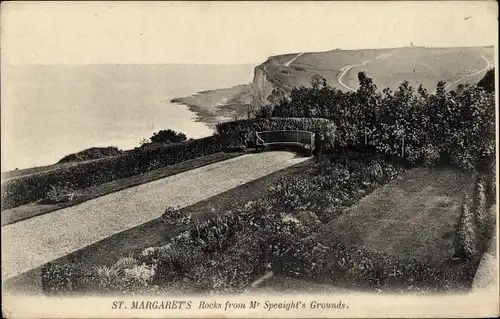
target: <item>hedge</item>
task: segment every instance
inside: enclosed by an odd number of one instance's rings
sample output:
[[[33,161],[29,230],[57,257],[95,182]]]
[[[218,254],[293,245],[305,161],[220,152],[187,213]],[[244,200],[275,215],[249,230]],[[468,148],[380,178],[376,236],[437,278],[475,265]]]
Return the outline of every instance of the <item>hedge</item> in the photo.
[[[275,118],[266,118],[246,119],[228,122],[219,123],[216,128],[219,135],[224,139],[238,139],[243,144],[249,134],[260,131],[287,130],[300,130],[313,132],[316,136],[315,139],[317,148],[325,146],[327,147],[333,144],[334,141],[336,128],[333,122],[327,119],[321,118],[283,118],[277,117]]]
[[[178,143],[146,148],[138,148],[121,155],[109,157],[54,171],[43,172],[5,181],[2,185],[1,195],[2,199],[2,210],[11,208],[46,198],[49,190],[58,185],[65,184],[71,184],[76,190],[95,186],[118,179],[128,177],[146,172],[150,170],[175,164],[184,161],[216,153],[223,150],[220,136],[215,135],[209,137]]]

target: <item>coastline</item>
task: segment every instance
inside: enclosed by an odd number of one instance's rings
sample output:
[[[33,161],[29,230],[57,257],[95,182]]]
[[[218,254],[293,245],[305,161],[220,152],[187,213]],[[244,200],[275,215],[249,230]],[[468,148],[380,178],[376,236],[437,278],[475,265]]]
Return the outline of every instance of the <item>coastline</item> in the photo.
[[[188,110],[196,114],[195,122],[203,123],[215,131],[216,123],[237,119],[246,118],[248,108],[252,103],[252,97],[251,84],[241,84],[226,88],[200,91],[192,95],[166,100],[166,102],[187,106]],[[3,182],[10,179],[26,175],[49,170],[78,165],[79,161],[64,163],[56,163],[25,168],[17,170],[7,170],[1,172]]]
[[[204,123],[211,128],[215,130],[216,123],[236,119],[246,118],[248,115],[248,108],[252,103],[252,99],[251,84],[242,84],[231,87],[219,89],[201,91],[193,95],[171,99],[171,103],[186,105],[190,111],[194,112],[197,116],[196,121]]]

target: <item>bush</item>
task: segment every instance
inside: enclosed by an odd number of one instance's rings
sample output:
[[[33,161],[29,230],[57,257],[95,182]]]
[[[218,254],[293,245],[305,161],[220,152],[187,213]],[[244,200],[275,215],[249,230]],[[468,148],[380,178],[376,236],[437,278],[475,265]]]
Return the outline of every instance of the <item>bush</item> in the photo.
[[[13,179],[3,182],[1,192],[2,196],[2,210],[18,206],[46,198],[48,193],[52,186],[68,183],[79,189],[95,186],[118,179],[128,177],[146,172],[152,169],[175,164],[184,161],[220,152],[223,148],[220,137],[215,135],[208,137],[181,143],[166,145],[159,145],[142,149],[139,148],[121,155],[113,156],[90,162],[85,162],[71,167],[42,172]]]
[[[162,217],[163,222],[167,224],[168,225],[178,225],[176,226],[186,225],[190,223],[191,219],[191,214],[189,214],[182,210],[178,208],[171,207],[167,207]]]
[[[372,160],[367,168],[368,174],[368,178],[370,181],[381,182],[381,181],[384,176],[384,172],[381,165],[378,161],[374,160],[373,161]]]
[[[465,87],[460,93],[446,91],[444,82],[440,81],[437,85],[435,93],[430,94],[421,86],[416,90],[405,80],[394,92],[388,88],[379,92],[373,81],[362,72],[358,73],[359,87],[355,92],[345,92],[327,85],[323,79],[313,79],[310,87],[294,87],[287,98],[274,105],[262,115],[286,118],[297,117],[330,119],[336,126],[336,135],[335,146],[339,148],[370,146],[380,153],[401,157],[416,165],[422,156],[427,165],[433,165],[439,158],[466,170],[476,169],[484,159],[495,155],[495,95],[491,80],[494,76],[492,71],[476,86]]]
[[[156,271],[152,279],[154,284],[159,285],[164,285],[180,279],[192,270],[192,268],[201,263],[206,259],[206,256],[200,248],[183,242],[183,244],[178,244],[168,245],[163,248],[157,257],[157,258],[153,264],[156,265]]]
[[[423,160],[423,164],[428,167],[432,167],[439,163],[440,161],[440,153],[438,148],[431,144],[427,144],[427,145],[423,147],[422,152]]]
[[[158,132],[153,134],[153,135],[150,139],[152,144],[153,143],[163,143],[167,144],[174,143],[178,143],[183,142],[187,140],[187,138],[185,134],[180,132],[179,133],[174,131],[170,129],[167,130],[161,130]]]
[[[262,261],[260,257],[262,253],[262,240],[258,233],[254,232],[246,232],[241,234],[235,245],[230,247],[224,254],[216,254],[206,261],[193,268],[186,278],[191,284],[196,292],[221,293],[242,293],[258,275],[263,266]]]
[[[98,266],[92,269],[88,269],[76,264],[64,264],[50,263],[42,266],[42,289],[45,294],[64,294],[73,293],[78,294],[85,293],[90,291],[95,292],[121,294],[151,293],[157,288],[152,285],[152,280],[156,272],[156,265],[139,264],[138,260],[132,257],[126,257],[121,259],[111,266]]]
[[[90,272],[74,264],[65,264],[63,265],[55,263],[49,263],[41,266],[41,271],[42,291],[46,294],[78,293],[83,291],[97,282],[98,278],[97,273]]]
[[[464,261],[470,261],[474,259],[477,255],[477,250],[478,242],[476,236],[475,229],[474,216],[470,209],[470,201],[467,195],[462,204],[462,209],[454,245],[455,249],[454,257],[458,258]]]
[[[488,215],[486,204],[486,199],[484,181],[484,177],[480,175],[478,178],[475,189],[474,214],[475,222],[477,227],[480,234],[484,234],[486,230],[487,219]]]
[[[245,141],[247,136],[256,132],[262,131],[285,130],[300,130],[309,131],[315,133],[316,148],[327,147],[333,145],[335,134],[335,125],[330,121],[326,119],[312,118],[257,118],[255,119],[247,119],[229,122],[225,122],[217,124],[217,132],[224,140],[238,138],[241,142]]]
[[[58,203],[62,202],[71,201],[73,198],[74,194],[76,190],[74,186],[72,184],[68,183],[58,183],[60,184],[50,186],[48,191],[47,192],[47,200],[52,203]]]

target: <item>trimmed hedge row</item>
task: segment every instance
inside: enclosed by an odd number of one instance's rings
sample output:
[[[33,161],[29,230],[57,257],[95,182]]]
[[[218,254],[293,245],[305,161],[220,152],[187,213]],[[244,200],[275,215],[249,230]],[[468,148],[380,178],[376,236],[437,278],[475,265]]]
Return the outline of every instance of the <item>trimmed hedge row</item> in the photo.
[[[2,185],[1,195],[2,199],[2,210],[11,208],[46,198],[49,190],[54,186],[65,184],[70,184],[76,189],[81,189],[91,187],[122,178],[128,177],[184,161],[216,153],[223,150],[220,136],[215,135],[209,137],[173,144],[163,145],[153,148],[142,149],[138,148],[121,155],[105,158],[100,160],[82,163],[78,165],[54,171],[43,172],[6,181]]]
[[[316,136],[315,138],[317,149],[323,147],[331,146],[334,142],[336,129],[334,123],[328,119],[320,118],[267,118],[245,119],[236,121],[220,123],[217,126],[217,131],[223,138],[232,140],[237,139],[241,144],[245,144],[249,135],[259,131],[286,130],[301,130],[313,132]]]

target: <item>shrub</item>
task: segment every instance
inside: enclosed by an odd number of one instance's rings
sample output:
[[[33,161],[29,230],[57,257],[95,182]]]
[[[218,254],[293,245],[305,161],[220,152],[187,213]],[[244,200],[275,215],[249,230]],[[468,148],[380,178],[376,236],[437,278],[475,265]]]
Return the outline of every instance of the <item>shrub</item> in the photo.
[[[245,141],[245,137],[256,132],[261,131],[286,130],[301,130],[313,132],[316,136],[316,140],[315,140],[317,148],[326,147],[333,144],[335,135],[335,125],[330,121],[326,119],[312,118],[257,118],[255,119],[247,119],[229,122],[225,122],[217,124],[217,133],[224,139],[234,139],[234,136],[238,136],[241,141]]]
[[[425,166],[432,167],[439,163],[440,159],[440,153],[438,148],[431,144],[427,144],[427,145],[423,147],[422,151],[423,163]]]
[[[484,234],[486,227],[487,219],[488,215],[486,204],[486,199],[484,183],[484,177],[480,175],[478,178],[475,189],[474,213],[475,223],[477,227],[480,234]]]
[[[195,245],[189,245],[188,243],[178,244],[174,243],[165,247],[157,257],[156,263],[156,271],[152,279],[154,284],[163,285],[178,280],[187,274],[194,267],[206,259],[206,257],[200,247],[196,247]]]
[[[469,261],[475,258],[477,254],[477,240],[475,230],[474,220],[474,216],[470,209],[469,199],[467,195],[462,204],[462,209],[454,245],[455,249],[455,253],[454,256],[464,261]]]
[[[46,294],[77,293],[82,291],[98,281],[97,273],[90,272],[74,264],[65,264],[63,265],[55,263],[49,263],[41,266],[41,271],[42,291]]]
[[[187,140],[187,138],[185,134],[180,132],[179,133],[174,131],[170,129],[166,130],[161,130],[158,132],[153,134],[153,135],[150,139],[152,143],[166,143],[166,144],[183,142]]]
[[[178,208],[170,207],[170,206],[165,209],[164,215],[163,213],[162,217],[162,221],[167,224],[170,225],[176,225],[178,226],[185,225],[189,224],[191,219],[191,215],[190,213],[186,213],[185,211]]]
[[[151,283],[156,270],[156,265],[139,264],[137,259],[130,257],[126,257],[121,259],[111,266],[98,266],[93,269],[84,268],[76,264],[66,264],[50,263],[42,266],[42,289],[45,294],[52,294],[85,293],[91,291],[96,292],[128,294],[143,293],[149,293],[155,291],[155,287]]]
[[[370,181],[380,182],[384,176],[384,172],[381,165],[378,161],[374,160],[373,161],[372,160],[367,168],[368,173],[368,177]]]
[[[60,184],[52,185],[50,186],[48,191],[47,192],[47,197],[48,201],[54,203],[58,203],[72,200],[75,192],[75,188],[72,184],[68,183],[58,183]]]
[[[107,266],[99,266],[95,268],[97,288],[102,292],[106,292],[124,294],[129,294],[148,293],[152,292],[156,288],[151,284],[156,271],[156,265],[137,264],[135,263],[127,264],[123,263],[119,264],[118,263],[109,267]]]
[[[219,215],[215,218],[206,221],[202,223],[195,222],[190,225],[189,234],[191,240],[199,246],[203,251],[208,252],[219,251],[225,249],[231,244],[236,233],[244,227],[244,221],[242,216],[229,212],[222,215]]]

